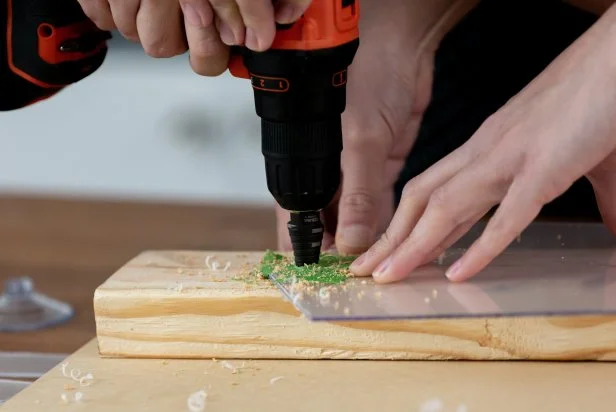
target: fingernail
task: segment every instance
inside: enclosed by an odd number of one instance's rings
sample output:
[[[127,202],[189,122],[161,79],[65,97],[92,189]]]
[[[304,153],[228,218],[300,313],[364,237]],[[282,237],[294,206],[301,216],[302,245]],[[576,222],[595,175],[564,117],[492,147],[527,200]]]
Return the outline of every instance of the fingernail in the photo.
[[[220,37],[223,43],[229,46],[237,45],[238,43],[236,38],[233,32],[230,27],[226,23],[222,22],[219,25],[218,29]]]
[[[451,280],[456,280],[457,276],[460,271],[462,264],[461,260],[457,260],[446,272],[446,277]]]
[[[277,10],[275,17],[276,22],[282,24],[288,24],[293,22],[297,17],[300,12],[301,14],[302,8],[294,4],[290,3],[285,3]]]
[[[196,9],[190,4],[186,3],[182,3],[182,10],[185,18],[187,22],[191,25],[198,27],[205,27],[204,21]]]
[[[245,43],[246,47],[252,50],[259,50],[259,42],[256,33],[253,29],[247,27],[246,32],[246,36]]]
[[[341,242],[346,246],[350,248],[357,249],[364,249],[370,247],[373,242],[373,234],[371,230],[367,227],[362,225],[353,225],[346,227],[341,230]]]
[[[389,267],[391,263],[392,258],[390,256],[379,265],[375,270],[373,274],[374,277],[381,277],[384,273]]]

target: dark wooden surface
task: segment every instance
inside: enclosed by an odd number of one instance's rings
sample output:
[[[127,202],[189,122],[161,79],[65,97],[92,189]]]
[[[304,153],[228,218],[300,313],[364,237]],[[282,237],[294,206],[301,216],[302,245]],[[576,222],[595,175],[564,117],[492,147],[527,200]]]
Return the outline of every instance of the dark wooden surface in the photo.
[[[76,315],[70,322],[53,329],[24,333],[0,333],[0,351],[35,351],[57,353],[71,353],[95,336],[92,306],[92,298],[95,288],[132,257],[147,249],[261,250],[275,247],[275,216],[272,209],[229,206],[164,204],[67,199],[54,199],[27,197],[0,197],[0,281],[12,276],[25,275],[32,277],[38,290],[55,298],[70,303],[76,310]]]

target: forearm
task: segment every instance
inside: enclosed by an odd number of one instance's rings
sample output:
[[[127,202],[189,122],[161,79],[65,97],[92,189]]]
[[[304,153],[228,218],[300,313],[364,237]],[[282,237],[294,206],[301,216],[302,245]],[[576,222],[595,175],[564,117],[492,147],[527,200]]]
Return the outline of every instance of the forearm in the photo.
[[[413,51],[417,58],[425,52],[435,51],[445,35],[470,11],[478,4],[481,0],[361,0],[361,6],[360,37],[364,44],[378,43],[384,48],[390,48],[397,53],[401,50]]]
[[[581,9],[592,13],[598,15],[602,14],[616,1],[612,0],[565,0],[565,2]]]
[[[430,1],[420,0],[414,0],[409,2],[411,16],[414,26],[414,36],[418,36],[418,41],[417,48],[420,53],[427,52],[434,52],[448,32],[452,30],[464,17],[480,3],[480,0],[434,0]]]

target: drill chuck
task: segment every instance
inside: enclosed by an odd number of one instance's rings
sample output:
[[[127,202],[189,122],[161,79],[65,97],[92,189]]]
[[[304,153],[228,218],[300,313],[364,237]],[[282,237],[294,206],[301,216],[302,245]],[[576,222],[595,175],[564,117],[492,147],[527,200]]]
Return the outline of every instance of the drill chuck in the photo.
[[[280,206],[287,210],[296,212],[311,211],[321,211],[331,202],[337,191],[340,183],[341,165],[340,159],[342,148],[341,121],[339,115],[327,120],[284,122],[262,120],[262,151],[265,162],[266,177],[268,189]]]

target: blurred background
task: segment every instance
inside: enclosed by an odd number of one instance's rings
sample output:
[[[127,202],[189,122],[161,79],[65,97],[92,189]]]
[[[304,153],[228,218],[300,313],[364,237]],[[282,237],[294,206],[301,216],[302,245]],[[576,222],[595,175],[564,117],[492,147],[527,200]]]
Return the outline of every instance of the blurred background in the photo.
[[[106,62],[95,74],[48,100],[18,111],[0,113],[0,281],[19,275],[31,276],[40,292],[74,305],[78,311],[76,319],[45,338],[42,344],[39,334],[0,334],[0,350],[72,351],[94,335],[91,305],[93,290],[128,260],[146,249],[258,250],[276,246],[273,201],[267,189],[260,145],[260,122],[254,111],[250,81],[236,79],[227,74],[217,78],[200,77],[191,71],[187,55],[169,59],[155,59],[145,55],[140,47],[115,33]]]

